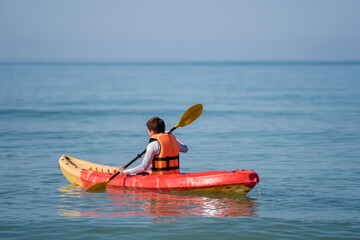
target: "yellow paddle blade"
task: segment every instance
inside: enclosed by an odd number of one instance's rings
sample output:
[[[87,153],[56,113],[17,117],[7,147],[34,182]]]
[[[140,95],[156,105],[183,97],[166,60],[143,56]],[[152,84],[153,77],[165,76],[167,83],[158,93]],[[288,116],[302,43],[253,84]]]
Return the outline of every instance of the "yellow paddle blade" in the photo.
[[[202,104],[198,104],[194,105],[184,112],[184,113],[181,118],[179,122],[175,127],[176,128],[180,126],[181,127],[183,127],[193,122],[194,121],[202,114],[203,108]]]
[[[103,182],[97,183],[93,185],[86,189],[86,191],[91,192],[98,192],[105,191],[107,184],[110,181],[105,181],[107,182]]]

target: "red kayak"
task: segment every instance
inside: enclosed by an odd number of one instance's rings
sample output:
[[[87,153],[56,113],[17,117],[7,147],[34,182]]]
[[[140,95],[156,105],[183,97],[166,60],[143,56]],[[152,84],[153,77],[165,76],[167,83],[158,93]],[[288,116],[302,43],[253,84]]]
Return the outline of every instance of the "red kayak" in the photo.
[[[248,193],[260,180],[256,172],[251,170],[235,170],[233,171],[214,171],[194,173],[185,173],[166,175],[150,175],[146,173],[135,175],[130,175],[120,174],[107,184],[108,187],[146,190],[165,191],[189,191],[212,192],[232,192],[244,194]],[[59,160],[59,165],[65,177],[72,183],[81,186],[87,187],[97,183],[104,182],[117,172],[119,168],[94,163],[75,158],[63,155]]]

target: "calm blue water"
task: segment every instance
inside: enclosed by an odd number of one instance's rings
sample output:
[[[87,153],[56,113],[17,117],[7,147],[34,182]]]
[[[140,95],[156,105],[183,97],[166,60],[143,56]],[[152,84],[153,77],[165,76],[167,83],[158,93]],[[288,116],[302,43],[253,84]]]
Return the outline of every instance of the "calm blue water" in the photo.
[[[167,64],[145,63],[141,64],[109,63],[0,63],[0,239],[154,239],[360,239],[360,63],[189,63]],[[198,102],[204,105],[203,115],[190,125],[176,130],[175,135],[189,146],[189,153],[181,155],[182,172],[194,172],[216,170],[253,169],[261,178],[260,190],[256,187],[246,196],[213,194],[197,195],[111,190],[104,193],[87,193],[69,183],[57,168],[59,157],[64,154],[94,162],[118,166],[126,164],[146,147],[148,139],[145,123],[150,117],[157,115],[166,120],[168,130],[177,123],[185,110]]]

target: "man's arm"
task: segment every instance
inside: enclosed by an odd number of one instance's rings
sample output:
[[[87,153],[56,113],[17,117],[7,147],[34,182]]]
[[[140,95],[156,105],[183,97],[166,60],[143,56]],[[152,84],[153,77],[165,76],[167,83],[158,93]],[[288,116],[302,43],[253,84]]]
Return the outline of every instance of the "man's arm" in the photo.
[[[133,174],[143,172],[147,170],[149,168],[154,157],[155,156],[160,153],[160,145],[158,141],[155,141],[148,144],[145,155],[141,164],[133,168],[127,169],[122,169],[120,166],[120,172],[126,174]]]
[[[180,141],[178,140],[177,139],[179,146],[180,153],[181,152],[185,153],[189,150],[188,149],[187,145],[186,145]]]

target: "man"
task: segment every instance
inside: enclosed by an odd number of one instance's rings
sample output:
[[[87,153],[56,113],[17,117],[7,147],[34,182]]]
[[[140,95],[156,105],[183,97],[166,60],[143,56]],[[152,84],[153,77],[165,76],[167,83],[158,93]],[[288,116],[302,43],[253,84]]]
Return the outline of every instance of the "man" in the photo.
[[[133,168],[125,169],[123,165],[119,168],[120,173],[127,174],[131,174],[140,173],[146,171],[150,167],[149,174],[157,175],[161,175],[172,174],[180,173],[179,168],[179,152],[187,153],[188,149],[186,145],[176,139],[174,135],[172,135],[171,131],[165,131],[165,124],[163,120],[158,117],[154,117],[149,119],[147,123],[148,133],[150,137],[149,143],[146,149],[146,153],[143,160],[141,164]]]

